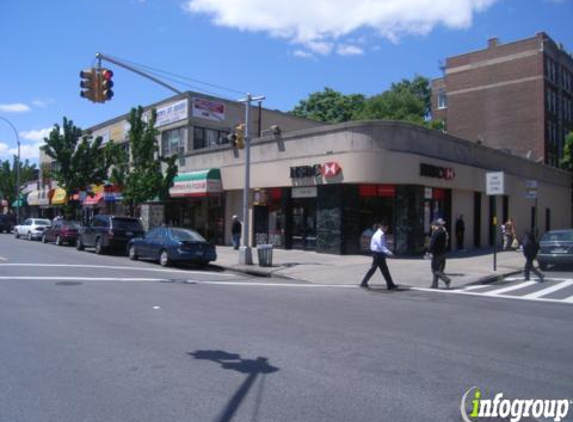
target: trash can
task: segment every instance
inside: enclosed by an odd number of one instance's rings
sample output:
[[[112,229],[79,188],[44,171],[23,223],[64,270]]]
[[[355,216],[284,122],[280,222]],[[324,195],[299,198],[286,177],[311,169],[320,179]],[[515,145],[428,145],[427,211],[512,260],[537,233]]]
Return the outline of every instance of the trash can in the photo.
[[[272,244],[259,244],[257,246],[259,266],[264,267],[268,267],[272,266],[272,254],[273,248]]]

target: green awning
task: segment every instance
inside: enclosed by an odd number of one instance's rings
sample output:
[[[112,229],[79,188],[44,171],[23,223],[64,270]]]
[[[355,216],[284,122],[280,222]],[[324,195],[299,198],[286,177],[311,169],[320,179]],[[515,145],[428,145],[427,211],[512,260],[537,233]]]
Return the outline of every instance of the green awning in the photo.
[[[20,195],[20,198],[14,201],[13,202],[11,206],[14,208],[17,207],[22,207],[27,205],[26,195]]]
[[[208,196],[211,194],[220,194],[222,191],[221,174],[219,169],[209,169],[193,172],[180,174],[175,177],[173,182],[173,186],[169,191],[171,197],[201,197]]]

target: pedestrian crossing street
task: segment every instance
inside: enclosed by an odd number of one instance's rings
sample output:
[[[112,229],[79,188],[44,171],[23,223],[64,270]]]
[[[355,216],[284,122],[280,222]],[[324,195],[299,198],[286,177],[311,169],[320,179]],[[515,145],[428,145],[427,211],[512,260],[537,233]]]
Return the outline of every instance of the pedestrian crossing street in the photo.
[[[528,281],[521,277],[512,277],[491,284],[481,285],[473,285],[447,290],[440,288],[440,290],[424,288],[413,288],[411,290],[428,291],[451,294],[518,300],[545,302],[554,303],[573,304],[573,279],[546,277],[544,282],[540,282],[535,278]]]

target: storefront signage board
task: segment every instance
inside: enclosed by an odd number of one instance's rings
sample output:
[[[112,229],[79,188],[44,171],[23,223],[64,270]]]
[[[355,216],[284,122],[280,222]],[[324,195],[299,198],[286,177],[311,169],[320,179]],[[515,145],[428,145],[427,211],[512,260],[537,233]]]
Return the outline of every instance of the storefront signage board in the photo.
[[[420,163],[420,176],[448,180],[453,180],[455,177],[455,170],[452,168],[442,167],[424,163]]]
[[[173,123],[187,118],[187,100],[185,99],[168,105],[157,109],[156,120],[155,126],[158,127]]]
[[[505,183],[504,172],[486,172],[486,193],[488,196],[503,195],[505,194]]]
[[[225,120],[225,103],[218,101],[214,101],[201,98],[192,98],[192,117],[200,118],[210,120],[217,121],[221,121]]]
[[[292,198],[313,198],[317,196],[317,188],[315,187],[294,187],[296,188],[292,188]]]
[[[294,179],[301,178],[314,178],[322,176],[326,178],[330,178],[335,177],[342,171],[342,167],[336,162],[327,162],[329,163],[300,166],[290,167],[290,178]]]

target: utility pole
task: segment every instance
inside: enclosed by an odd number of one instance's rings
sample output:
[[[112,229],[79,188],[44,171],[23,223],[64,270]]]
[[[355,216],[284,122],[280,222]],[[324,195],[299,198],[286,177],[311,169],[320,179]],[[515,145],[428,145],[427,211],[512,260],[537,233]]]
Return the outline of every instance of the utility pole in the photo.
[[[250,174],[250,134],[249,130],[250,126],[250,105],[252,101],[258,101],[260,102],[265,99],[265,96],[261,96],[253,97],[249,92],[246,99],[239,100],[239,102],[245,102],[245,176],[245,184],[243,194],[243,216],[242,245],[240,249],[239,260],[239,264],[249,265],[253,265],[252,254],[249,240],[250,236],[249,211]]]
[[[6,122],[13,130],[16,136],[18,150],[16,166],[17,179],[15,188],[16,198],[16,221],[19,225],[20,207],[20,157],[21,147],[18,132],[14,126],[9,120],[5,118],[0,116],[0,119]]]

